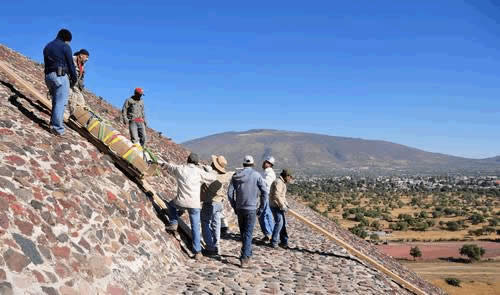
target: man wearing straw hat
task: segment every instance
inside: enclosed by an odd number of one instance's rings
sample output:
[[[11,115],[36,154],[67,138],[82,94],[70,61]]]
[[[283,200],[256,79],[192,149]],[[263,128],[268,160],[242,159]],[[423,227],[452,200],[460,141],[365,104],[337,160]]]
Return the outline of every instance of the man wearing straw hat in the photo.
[[[203,203],[201,211],[201,216],[202,232],[203,238],[206,244],[206,255],[209,256],[220,255],[220,249],[219,244],[221,233],[221,219],[224,207],[223,202],[226,197],[229,183],[232,174],[226,171],[227,161],[224,156],[218,155],[220,156],[211,155],[212,161],[211,165],[212,173],[216,174],[217,180],[208,185],[204,183],[201,188],[201,200]]]

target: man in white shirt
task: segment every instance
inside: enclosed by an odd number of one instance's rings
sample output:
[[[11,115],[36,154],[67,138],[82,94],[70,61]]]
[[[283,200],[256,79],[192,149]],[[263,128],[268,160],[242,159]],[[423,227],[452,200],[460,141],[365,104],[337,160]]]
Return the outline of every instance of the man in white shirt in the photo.
[[[178,187],[176,198],[168,203],[168,213],[170,224],[165,228],[169,231],[176,231],[178,226],[179,210],[186,210],[189,214],[192,236],[192,245],[196,260],[201,259],[200,228],[200,212],[201,208],[200,197],[200,189],[202,184],[210,184],[216,180],[216,175],[212,173],[205,171],[198,166],[199,158],[197,154],[191,153],[187,160],[187,165],[179,165],[168,163],[162,163],[162,167],[170,174],[176,178]]]
[[[262,241],[266,242],[271,240],[272,232],[273,234],[274,225],[273,214],[268,204],[262,210],[259,216],[259,223],[264,236]],[[268,194],[270,191],[271,185],[276,179],[276,175],[273,169],[274,163],[275,165],[275,160],[273,156],[269,156],[264,159],[262,166],[262,168],[264,171],[262,176],[266,182]]]

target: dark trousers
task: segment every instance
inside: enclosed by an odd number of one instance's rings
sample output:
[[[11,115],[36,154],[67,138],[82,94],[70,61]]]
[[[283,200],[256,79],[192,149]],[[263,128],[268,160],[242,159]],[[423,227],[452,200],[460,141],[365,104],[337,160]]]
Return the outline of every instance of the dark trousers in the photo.
[[[248,258],[252,256],[252,247],[253,231],[255,226],[256,220],[256,210],[252,210],[238,209],[237,212],[238,218],[238,222],[242,243],[241,254],[240,259]]]

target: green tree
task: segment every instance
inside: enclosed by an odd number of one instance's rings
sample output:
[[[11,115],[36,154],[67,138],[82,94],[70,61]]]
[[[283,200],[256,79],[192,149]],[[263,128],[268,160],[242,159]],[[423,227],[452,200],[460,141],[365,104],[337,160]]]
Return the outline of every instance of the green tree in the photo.
[[[417,258],[422,256],[422,253],[418,246],[416,246],[411,248],[409,253],[414,259],[415,261],[416,259]]]
[[[379,235],[375,233],[374,233],[370,235],[370,240],[374,241],[375,242],[379,241],[380,239]]]
[[[469,217],[469,219],[473,225],[474,225],[484,222],[484,217],[481,215],[477,213],[475,213]]]
[[[459,229],[459,224],[457,222],[453,221],[449,221],[447,222],[446,223],[446,229],[450,231],[458,231]]]
[[[460,255],[466,256],[472,261],[479,261],[481,258],[485,253],[485,249],[476,245],[477,244],[464,244],[460,250]]]

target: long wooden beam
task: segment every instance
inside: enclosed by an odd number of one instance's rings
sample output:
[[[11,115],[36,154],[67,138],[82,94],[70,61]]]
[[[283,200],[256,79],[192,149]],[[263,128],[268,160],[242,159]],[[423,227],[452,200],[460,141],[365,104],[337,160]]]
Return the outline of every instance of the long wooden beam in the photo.
[[[295,211],[291,209],[287,212],[303,223],[332,240],[337,244],[345,248],[348,252],[362,261],[364,261],[372,265],[376,269],[382,272],[387,275],[400,285],[414,293],[420,295],[425,295],[427,294],[416,286],[402,278],[400,276],[386,268],[386,267],[378,262],[372,258],[364,254],[339,238],[321,227],[315,224]]]

